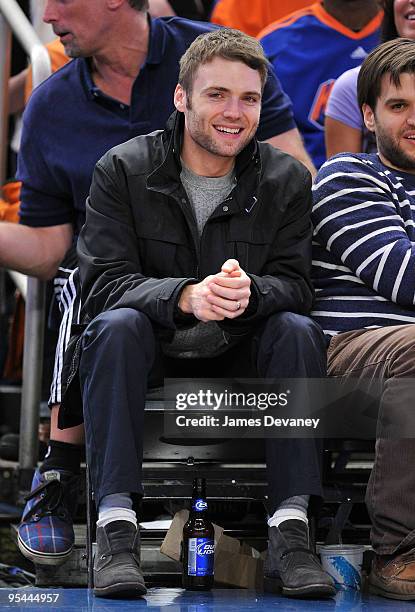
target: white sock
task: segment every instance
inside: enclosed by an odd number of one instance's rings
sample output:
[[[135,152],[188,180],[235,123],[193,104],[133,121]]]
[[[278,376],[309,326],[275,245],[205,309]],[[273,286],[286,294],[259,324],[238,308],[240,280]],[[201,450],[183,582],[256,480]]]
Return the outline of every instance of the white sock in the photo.
[[[130,521],[137,529],[137,519],[135,511],[132,508],[132,499],[128,493],[118,493],[104,496],[99,505],[97,527],[102,527],[113,521]]]
[[[276,510],[272,517],[268,518],[268,527],[277,527],[283,522],[289,520],[301,520],[308,525],[308,520],[306,512],[301,510],[297,508],[291,508],[288,507]]]

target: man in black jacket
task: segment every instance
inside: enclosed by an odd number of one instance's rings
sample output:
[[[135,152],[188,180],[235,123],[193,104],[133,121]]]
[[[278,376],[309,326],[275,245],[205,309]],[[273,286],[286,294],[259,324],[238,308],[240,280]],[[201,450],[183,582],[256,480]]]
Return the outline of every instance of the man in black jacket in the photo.
[[[142,594],[146,591],[138,563],[139,541],[131,494],[143,495],[140,483],[143,433],[143,411],[148,384],[162,372],[165,376],[188,376],[189,370],[210,377],[254,375],[267,378],[315,378],[325,376],[325,346],[321,330],[306,316],[311,306],[313,293],[309,275],[311,235],[310,212],[310,176],[305,168],[291,157],[255,140],[267,67],[261,47],[255,40],[235,30],[219,30],[197,38],[182,58],[179,82],[173,99],[177,110],[165,130],[132,139],[108,152],[96,165],[87,208],[87,218],[78,243],[84,320],[88,325],[81,338],[79,370],[91,477],[98,513],[94,592],[97,596]],[[268,586],[290,596],[329,596],[335,593],[331,578],[324,572],[310,549],[307,519],[309,495],[320,496],[320,448],[315,440],[271,439],[266,444],[269,481],[269,549],[267,567]]]

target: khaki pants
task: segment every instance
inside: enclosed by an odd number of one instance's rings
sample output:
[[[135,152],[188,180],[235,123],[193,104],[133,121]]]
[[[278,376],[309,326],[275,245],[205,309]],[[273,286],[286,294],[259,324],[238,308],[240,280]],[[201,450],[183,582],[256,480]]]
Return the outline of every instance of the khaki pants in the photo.
[[[328,348],[328,372],[330,377],[340,377],[344,382],[348,379],[382,380],[382,392],[380,405],[380,420],[385,419],[389,421],[396,419],[409,423],[415,420],[415,325],[400,325],[368,330],[361,330],[342,333],[332,338]],[[381,426],[376,444],[375,461],[366,492],[366,502],[372,523],[371,539],[375,552],[380,555],[392,554],[410,549],[415,545],[415,438],[398,439],[394,438],[383,438]]]

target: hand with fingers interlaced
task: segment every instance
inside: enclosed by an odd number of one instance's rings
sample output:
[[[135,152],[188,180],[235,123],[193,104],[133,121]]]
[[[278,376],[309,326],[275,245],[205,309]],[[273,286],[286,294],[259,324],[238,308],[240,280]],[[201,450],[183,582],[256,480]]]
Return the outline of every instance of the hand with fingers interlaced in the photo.
[[[240,316],[246,309],[249,303],[251,280],[241,268],[237,260],[229,259],[223,265],[219,273],[207,277],[199,283],[186,286],[183,290],[179,302],[179,308],[185,313],[192,314],[201,321],[220,321],[226,318],[233,319]]]

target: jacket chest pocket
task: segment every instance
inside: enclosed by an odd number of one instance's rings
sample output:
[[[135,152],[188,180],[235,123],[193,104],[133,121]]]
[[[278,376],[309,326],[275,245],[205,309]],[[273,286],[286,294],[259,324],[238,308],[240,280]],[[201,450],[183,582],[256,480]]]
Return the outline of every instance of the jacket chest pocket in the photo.
[[[269,228],[264,230],[240,231],[235,230],[230,232],[229,241],[232,243],[228,251],[233,252],[233,257],[238,260],[242,268],[252,273],[259,273],[269,258],[269,254],[272,247],[274,232],[271,232]]]
[[[181,252],[185,247],[185,236],[174,228],[156,227],[142,225],[136,230],[138,236],[139,244],[140,258],[143,268],[143,273],[147,276],[152,276],[158,278],[171,277],[180,275],[180,270],[178,270],[177,261]]]

